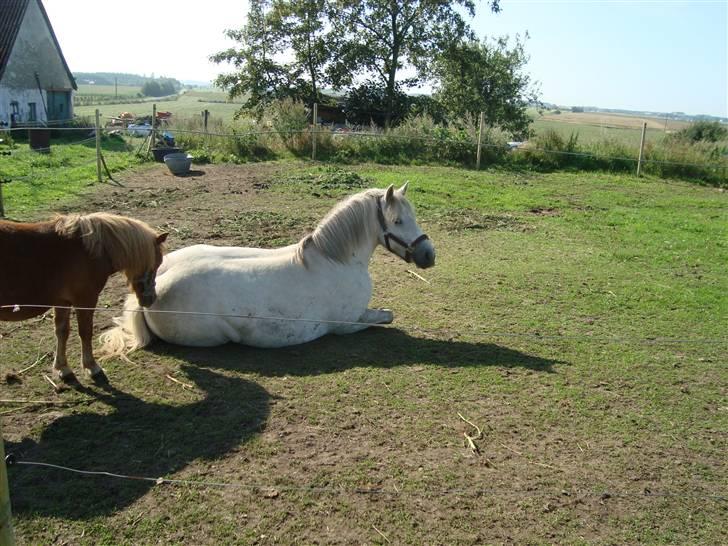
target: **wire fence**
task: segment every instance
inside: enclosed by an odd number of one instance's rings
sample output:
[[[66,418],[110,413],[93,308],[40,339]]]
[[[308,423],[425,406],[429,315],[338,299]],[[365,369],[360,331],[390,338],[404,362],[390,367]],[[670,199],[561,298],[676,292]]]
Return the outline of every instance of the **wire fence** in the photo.
[[[112,163],[110,168],[105,158],[116,153],[102,148],[101,137],[123,137],[125,149],[122,153],[145,156],[158,146],[166,146],[163,135],[171,140],[203,138],[203,146],[209,145],[212,138],[233,143],[233,153],[246,146],[250,148],[260,147],[260,143],[246,141],[264,138],[284,140],[299,137],[298,145],[309,146],[311,158],[315,159],[331,147],[331,143],[351,141],[418,143],[429,146],[433,155],[447,161],[447,150],[451,150],[454,159],[480,168],[482,150],[488,150],[500,157],[510,154],[536,154],[548,158],[572,158],[610,164],[633,164],[639,174],[643,165],[662,169],[671,168],[694,171],[691,176],[707,176],[727,184],[728,155],[723,162],[677,161],[647,157],[636,151],[634,157],[629,155],[555,149],[528,142],[506,143],[489,141],[487,135],[489,128],[485,126],[482,115],[478,125],[459,133],[434,127],[421,134],[413,130],[396,131],[363,127],[328,128],[318,124],[292,129],[268,126],[259,129],[243,128],[239,130],[210,130],[206,113],[194,123],[204,126],[200,129],[184,127],[184,123],[170,123],[157,117],[154,103],[150,120],[157,120],[146,126],[102,126],[99,110],[96,125],[69,127],[62,126],[69,120],[60,120],[45,126],[15,127],[3,129],[8,134],[32,134],[39,131],[51,131],[55,134],[85,134],[83,138],[72,141],[64,140],[53,147],[96,144],[95,158],[80,162],[75,158],[58,163],[37,158],[44,155],[50,156],[50,145],[40,146],[31,144],[28,148],[12,148],[4,150],[3,157],[9,156],[11,163],[0,162],[0,216],[4,215],[2,184],[32,182],[50,179],[62,169],[82,168],[97,163],[96,180],[101,183],[105,177],[115,182],[111,172],[125,167]],[[135,135],[143,137],[140,144],[134,145]],[[93,170],[83,175],[93,181]],[[127,161],[122,163],[135,164],[139,160]],[[644,131],[640,149],[644,146]]]
[[[643,344],[652,345],[693,344],[716,345],[728,344],[728,337],[708,338],[675,338],[656,336],[637,337],[623,336],[565,335],[555,334],[544,334],[533,332],[508,332],[488,330],[485,326],[465,328],[460,327],[456,329],[459,335],[477,336],[495,338],[524,338],[545,341],[565,341],[586,342],[604,344]],[[128,312],[150,314],[212,317],[259,321],[303,322],[320,324],[361,326],[379,328],[399,328],[393,324],[380,324],[367,322],[298,317],[274,316],[266,316],[250,314],[218,313],[190,310],[165,310],[144,308],[132,309],[127,309],[115,307],[90,307],[35,304],[13,304],[11,305],[0,305],[0,310],[4,309],[18,312],[23,308],[48,310],[52,308],[112,313],[123,313]],[[443,331],[429,330],[417,327],[417,332],[437,336]]]
[[[389,488],[372,486],[360,487],[343,484],[332,486],[323,486],[314,484],[300,485],[281,483],[254,483],[180,479],[132,475],[106,471],[95,471],[79,469],[45,462],[18,460],[13,454],[6,456],[5,461],[8,467],[24,466],[55,470],[71,473],[93,478],[111,478],[124,480],[149,482],[157,486],[167,485],[205,488],[246,490],[250,492],[303,493],[353,496],[358,495],[434,497],[439,496],[500,497],[534,498],[571,496],[578,497],[651,499],[677,498],[723,502],[728,501],[728,492],[720,491],[688,490],[671,490],[655,491],[643,489],[639,491],[618,490],[593,486],[586,488],[576,485],[565,485],[557,489],[536,488],[531,486],[522,489],[481,487],[453,488],[418,487],[392,484]]]

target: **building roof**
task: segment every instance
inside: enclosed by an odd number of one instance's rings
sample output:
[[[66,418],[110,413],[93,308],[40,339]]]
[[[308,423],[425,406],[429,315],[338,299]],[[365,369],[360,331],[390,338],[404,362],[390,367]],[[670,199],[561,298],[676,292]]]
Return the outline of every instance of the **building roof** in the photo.
[[[74,90],[78,89],[74,78],[67,64],[45,9],[41,0],[0,0],[0,80],[2,77],[26,12],[28,6],[31,1],[37,2],[39,7],[48,27],[49,31]]]

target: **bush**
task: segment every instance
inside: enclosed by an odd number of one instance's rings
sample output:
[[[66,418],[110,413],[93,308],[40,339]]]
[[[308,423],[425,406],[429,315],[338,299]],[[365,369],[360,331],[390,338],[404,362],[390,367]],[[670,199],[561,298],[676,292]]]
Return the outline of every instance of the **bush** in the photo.
[[[716,143],[728,139],[728,127],[718,122],[701,121],[697,121],[673,134],[673,139],[682,140],[695,143],[703,141]]]
[[[273,102],[265,108],[263,116],[264,125],[271,125],[286,149],[298,156],[309,152],[311,139],[309,131],[309,111],[302,102],[287,98],[283,100]]]

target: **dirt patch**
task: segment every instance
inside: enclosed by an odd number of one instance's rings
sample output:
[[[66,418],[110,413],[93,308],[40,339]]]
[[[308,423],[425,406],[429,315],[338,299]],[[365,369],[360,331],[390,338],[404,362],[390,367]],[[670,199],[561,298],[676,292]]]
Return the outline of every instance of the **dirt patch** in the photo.
[[[301,239],[301,235],[310,229],[310,227],[316,224],[317,218],[296,216],[272,211],[244,211],[229,215],[224,212],[219,213],[213,225],[208,237],[215,240],[234,237],[237,245],[243,246],[272,247],[289,245]]]
[[[528,224],[514,216],[506,214],[498,215],[486,214],[476,210],[470,209],[451,209],[443,213],[434,215],[435,221],[450,232],[458,232],[464,230],[486,230],[509,231],[525,231],[529,229]]]

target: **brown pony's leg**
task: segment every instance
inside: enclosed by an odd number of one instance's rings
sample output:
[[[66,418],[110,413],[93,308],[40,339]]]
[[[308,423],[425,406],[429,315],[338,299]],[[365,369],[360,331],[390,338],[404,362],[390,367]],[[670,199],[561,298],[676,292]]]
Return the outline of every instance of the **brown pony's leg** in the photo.
[[[76,309],[77,316],[78,332],[81,340],[82,348],[82,363],[85,370],[92,377],[97,377],[100,373],[103,377],[103,370],[97,363],[94,358],[92,341],[93,331],[93,320],[94,310],[82,310]],[[97,304],[95,302],[87,307],[93,307]]]
[[[72,371],[68,366],[66,356],[66,348],[70,330],[69,318],[70,316],[70,309],[58,308],[54,308],[54,315],[56,342],[57,342],[54,363],[54,368],[55,372],[62,380],[66,381],[73,380],[75,377]]]

